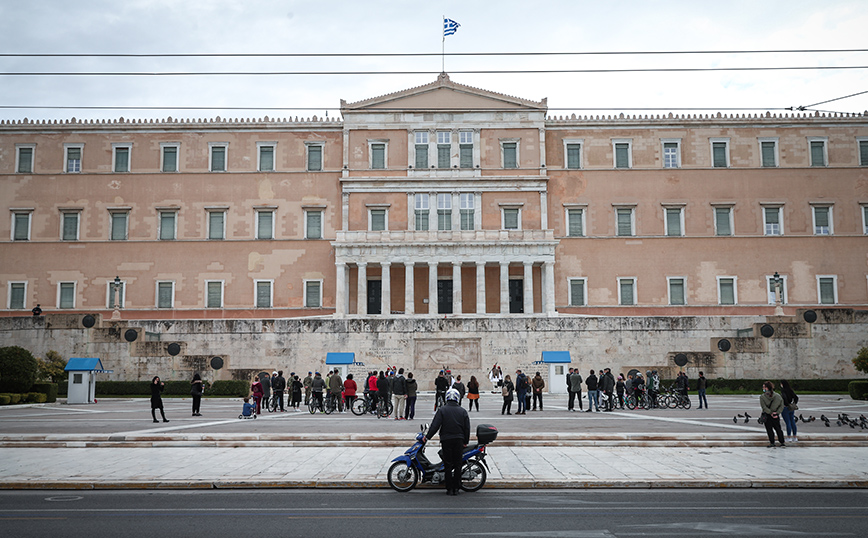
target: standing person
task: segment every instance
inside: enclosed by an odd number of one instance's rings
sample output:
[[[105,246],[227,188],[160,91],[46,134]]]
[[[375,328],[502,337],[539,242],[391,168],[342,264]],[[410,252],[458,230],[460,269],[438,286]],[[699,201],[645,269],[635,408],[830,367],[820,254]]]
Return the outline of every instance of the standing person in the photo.
[[[578,398],[579,409],[583,411],[582,394],[582,386],[583,380],[578,368],[575,368],[570,376],[569,389],[569,402],[568,409],[575,412],[574,403],[574,398]]]
[[[255,414],[261,414],[261,405],[264,393],[262,384],[258,376],[254,376],[253,381],[251,387],[251,392],[253,397],[255,408]]]
[[[459,374],[451,387],[459,391],[459,405],[461,405],[464,397],[466,393],[466,388],[464,384],[461,380],[461,376]]]
[[[285,412],[283,397],[287,386],[287,382],[283,375],[283,371],[281,370],[274,372],[272,379],[272,389],[274,394],[274,398],[276,398],[279,404],[279,408],[281,412]]]
[[[444,463],[446,491],[448,495],[458,495],[461,483],[461,471],[463,464],[463,449],[468,445],[470,436],[470,422],[468,412],[458,404],[459,397],[458,390],[451,389],[446,392],[446,404],[439,408],[431,422],[431,426],[424,439],[429,440],[439,431]]]
[[[468,411],[471,411],[475,403],[477,412],[479,412],[479,396],[480,398],[479,389],[479,384],[475,377],[476,376],[471,376],[470,380],[467,385]]]
[[[309,371],[307,375],[303,381],[303,387],[305,392],[305,396],[304,403],[307,407],[310,401],[312,390],[312,383],[313,381],[312,372]]]
[[[625,386],[626,386],[623,375],[619,373],[616,383],[615,388],[616,386],[617,399],[620,409],[624,409],[625,401],[624,397],[625,391]]]
[[[493,386],[492,394],[496,394],[499,388],[501,387],[503,379],[502,372],[496,363],[495,363],[489,373],[489,379]]]
[[[588,412],[592,412],[594,405],[596,409],[599,413],[599,403],[598,380],[594,370],[592,369],[585,381],[588,393],[589,407]]]
[[[302,400],[303,383],[300,381],[299,376],[293,374],[292,377],[291,391],[292,399],[292,406],[296,412],[300,411],[299,407]]]
[[[393,395],[395,420],[405,420],[405,409],[407,394],[407,384],[404,375],[404,369],[400,368],[397,375],[392,383],[392,389]]]
[[[379,400],[384,407],[382,415],[386,416],[387,414],[390,395],[389,390],[389,383],[388,379],[385,375],[384,371],[380,371],[376,383],[377,391]]]
[[[508,374],[501,383],[501,389],[503,398],[502,415],[504,414],[511,415],[511,407],[515,388]]]
[[[200,411],[201,398],[204,391],[204,385],[200,375],[197,371],[192,378],[191,385],[192,407],[192,417],[201,416]]]
[[[706,395],[707,381],[704,374],[701,370],[699,373],[697,388],[698,388],[699,405],[699,409],[703,409],[703,402],[706,410],[708,406]]]
[[[344,412],[343,400],[341,396],[344,388],[344,384],[339,372],[336,368],[329,379],[329,390],[331,397],[335,399],[337,403],[337,407],[339,414]]]
[[[660,380],[656,370],[651,371],[646,371],[647,379],[647,387],[648,395],[652,408],[658,408],[658,397],[660,390]],[[679,376],[676,380],[677,382],[680,378],[680,373]]]
[[[537,408],[537,402],[539,402],[539,410],[542,411],[543,409],[543,395],[542,391],[545,387],[545,382],[541,376],[540,372],[537,371],[532,381],[533,410],[535,411]]]
[[[522,415],[526,414],[527,394],[529,387],[529,383],[526,375],[518,368],[516,371],[516,388],[518,403],[518,408],[517,415]]]
[[[262,385],[263,393],[262,402],[267,408],[271,397],[271,376],[266,375],[259,378]],[[261,408],[260,411],[261,414]]]
[[[327,388],[324,380],[318,370],[315,374],[311,384],[312,400],[318,405],[320,412],[324,412],[323,393]]]
[[[412,371],[407,373],[406,384],[407,397],[406,408],[404,417],[408,420],[413,420],[415,415],[415,406],[417,398],[418,385],[416,380],[413,377]]]
[[[344,389],[343,393],[346,401],[346,405],[347,409],[351,409],[355,399],[356,399],[357,389],[358,388],[352,373],[349,373],[344,383]]]
[[[774,392],[774,386],[772,382],[768,381],[763,383],[763,393],[760,397],[760,402],[763,421],[769,440],[768,448],[775,448],[775,433],[777,433],[781,448],[786,448],[784,435],[781,428],[780,421],[780,414],[784,407],[783,399],[780,395]]]
[[[599,383],[599,387],[604,396],[604,410],[611,412],[614,407],[614,392],[616,384],[615,379],[609,368],[605,368],[603,373],[600,378]]]
[[[434,408],[436,412],[438,406],[438,402],[445,398],[445,392],[449,389],[449,384],[447,378],[445,377],[445,373],[442,369],[439,373],[437,378],[435,378],[435,397]]]
[[[371,407],[374,412],[378,404],[378,393],[377,380],[378,380],[376,371],[372,371],[367,381],[368,393],[371,399]]]
[[[794,412],[798,409],[797,405],[799,398],[792,388],[787,380],[781,380],[781,396],[783,401],[784,407],[782,411],[782,415],[786,427],[787,441],[792,442],[797,442],[797,423]]]
[[[164,384],[158,376],[154,376],[150,385],[151,395],[151,410],[154,424],[155,423],[159,422],[156,417],[155,409],[159,409],[162,417],[162,422],[169,422],[165,415],[161,395],[164,389]]]

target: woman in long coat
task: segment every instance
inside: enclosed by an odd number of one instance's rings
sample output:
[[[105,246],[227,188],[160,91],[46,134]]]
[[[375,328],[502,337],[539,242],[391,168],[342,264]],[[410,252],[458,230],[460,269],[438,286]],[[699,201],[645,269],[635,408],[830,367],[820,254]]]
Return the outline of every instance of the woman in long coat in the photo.
[[[159,409],[163,422],[169,422],[165,415],[162,402],[161,395],[164,388],[164,384],[157,375],[153,377],[150,387],[151,393],[151,410],[154,424],[155,423],[159,422],[156,417],[156,409]]]

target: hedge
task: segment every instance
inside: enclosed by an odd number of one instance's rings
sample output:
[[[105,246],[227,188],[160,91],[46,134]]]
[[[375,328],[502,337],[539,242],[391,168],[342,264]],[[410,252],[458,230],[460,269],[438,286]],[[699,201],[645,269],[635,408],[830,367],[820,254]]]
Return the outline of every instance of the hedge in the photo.
[[[150,381],[96,381],[96,396],[150,396]],[[233,396],[241,397],[249,395],[249,385],[247,381],[241,380],[227,380],[225,381],[216,381],[209,386],[206,382],[205,396]],[[189,396],[191,389],[190,381],[186,380],[179,381],[164,381],[164,389],[162,395],[167,396]]]
[[[857,400],[868,400],[868,380],[853,380],[848,384],[849,393],[852,399]]]
[[[707,383],[707,391],[713,393],[720,390],[745,391],[761,393],[763,381],[771,380],[777,389],[781,378],[755,379],[740,379],[708,378]],[[847,392],[852,379],[787,379],[795,392]],[[697,379],[692,377],[689,381],[689,389],[693,391],[697,390]],[[665,388],[673,384],[675,380],[661,380],[661,387]]]
[[[50,403],[56,402],[58,394],[58,384],[54,383],[40,382],[35,384],[29,389],[33,392],[43,393],[46,397],[45,402]]]
[[[9,405],[11,402],[11,396],[8,394],[0,394],[0,405]]]

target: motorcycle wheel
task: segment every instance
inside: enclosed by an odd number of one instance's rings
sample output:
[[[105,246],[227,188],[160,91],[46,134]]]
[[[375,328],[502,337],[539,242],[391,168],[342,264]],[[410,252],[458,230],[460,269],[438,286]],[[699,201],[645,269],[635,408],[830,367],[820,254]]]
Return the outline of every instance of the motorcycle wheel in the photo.
[[[352,413],[358,416],[364,415],[366,410],[365,402],[361,399],[357,399],[353,401],[351,409]]]
[[[391,488],[399,492],[407,492],[413,489],[417,485],[419,478],[418,470],[405,462],[395,462],[390,467],[387,474],[387,479]]]
[[[484,466],[477,461],[472,461],[462,469],[461,484],[461,489],[470,492],[475,492],[482,488],[486,481],[487,477],[487,472]]]

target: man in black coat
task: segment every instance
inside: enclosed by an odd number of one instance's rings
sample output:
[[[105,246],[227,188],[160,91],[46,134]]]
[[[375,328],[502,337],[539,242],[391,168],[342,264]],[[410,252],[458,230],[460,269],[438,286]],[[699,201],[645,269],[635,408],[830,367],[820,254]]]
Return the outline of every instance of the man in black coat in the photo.
[[[271,384],[274,396],[279,403],[279,407],[281,412],[285,411],[283,398],[287,383],[285,378],[283,376],[283,371],[281,370],[276,372],[272,379]]]
[[[446,404],[437,410],[425,439],[430,440],[439,430],[445,471],[445,483],[448,495],[458,495],[460,487],[463,462],[463,449],[469,444],[470,434],[470,420],[467,411],[459,405],[460,395],[456,389],[449,389],[446,393]]]

